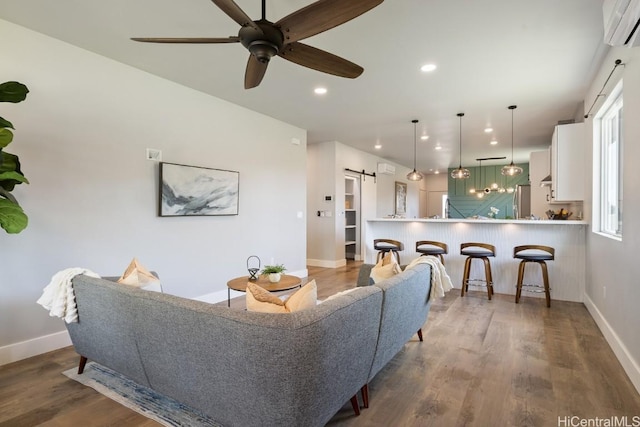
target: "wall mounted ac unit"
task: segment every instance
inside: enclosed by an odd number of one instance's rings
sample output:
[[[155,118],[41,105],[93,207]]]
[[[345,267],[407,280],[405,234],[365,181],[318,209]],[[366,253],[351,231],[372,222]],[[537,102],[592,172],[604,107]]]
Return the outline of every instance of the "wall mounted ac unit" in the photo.
[[[604,31],[604,42],[613,46],[624,46],[631,47],[640,46],[640,0],[604,0],[603,5]]]
[[[378,163],[378,173],[380,174],[384,174],[395,175],[395,166],[385,163]]]

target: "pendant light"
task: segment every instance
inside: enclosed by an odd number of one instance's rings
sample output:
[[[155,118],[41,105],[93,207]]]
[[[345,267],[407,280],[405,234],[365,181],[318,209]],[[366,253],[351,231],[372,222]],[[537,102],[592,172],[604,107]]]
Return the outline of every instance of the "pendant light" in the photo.
[[[462,141],[462,129],[461,125],[462,121],[462,117],[464,116],[464,113],[458,113],[457,115],[460,119],[460,132],[459,130],[460,138],[460,144],[459,142],[460,149],[459,166],[457,169],[453,169],[450,176],[454,179],[466,179],[470,177],[470,172],[467,168],[462,168],[461,161],[461,157],[462,149],[461,151]]]
[[[411,181],[418,181],[422,180],[423,176],[421,173],[416,170],[417,143],[417,137],[416,128],[418,121],[417,119],[413,119],[412,122],[414,125],[414,166],[413,171],[408,174],[407,175],[407,179]]]
[[[501,174],[507,176],[516,176],[522,174],[523,170],[521,167],[517,166],[513,163],[514,131],[513,132],[514,126],[514,118],[513,120],[514,111],[517,107],[516,105],[512,105],[507,108],[510,109],[512,113],[512,126],[511,147],[512,155],[510,164],[505,166],[501,169]]]

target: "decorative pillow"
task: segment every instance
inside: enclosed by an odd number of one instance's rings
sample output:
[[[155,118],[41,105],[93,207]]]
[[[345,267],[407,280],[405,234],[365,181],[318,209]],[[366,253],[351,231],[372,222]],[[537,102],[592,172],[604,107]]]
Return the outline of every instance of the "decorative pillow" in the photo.
[[[318,304],[326,302],[339,297],[343,295],[346,295],[354,291],[359,288],[351,288],[346,290],[338,292],[328,297],[324,300],[318,302]]]
[[[401,272],[402,271],[395,257],[391,252],[387,252],[383,258],[373,267],[371,271],[370,276],[374,283],[387,279]]]
[[[312,280],[291,295],[285,302],[285,306],[289,312],[299,311],[316,306],[317,304],[317,286],[315,280]]]
[[[248,311],[271,313],[286,313],[288,312],[284,304],[284,302],[270,292],[259,286],[254,283],[248,282],[246,290],[246,306]]]
[[[283,301],[270,292],[259,286],[250,282],[247,285],[246,305],[248,311],[264,312],[269,313],[288,313],[302,310],[316,306],[317,296],[317,287],[314,279],[312,280]]]
[[[150,290],[162,292],[161,285],[159,279],[138,262],[137,258],[134,257],[122,276],[118,279],[117,283],[128,285],[147,290]]]

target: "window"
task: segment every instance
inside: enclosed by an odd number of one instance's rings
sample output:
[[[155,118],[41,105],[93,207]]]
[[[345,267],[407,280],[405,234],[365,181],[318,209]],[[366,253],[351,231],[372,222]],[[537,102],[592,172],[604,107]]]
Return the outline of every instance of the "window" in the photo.
[[[596,116],[594,124],[594,231],[616,238],[622,238],[623,190],[622,170],[623,142],[623,108],[622,81],[614,89]]]

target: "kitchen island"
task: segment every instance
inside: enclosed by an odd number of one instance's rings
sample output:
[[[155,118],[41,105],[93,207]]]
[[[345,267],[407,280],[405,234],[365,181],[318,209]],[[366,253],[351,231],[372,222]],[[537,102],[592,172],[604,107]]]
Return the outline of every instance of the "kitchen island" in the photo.
[[[365,263],[375,263],[377,251],[373,250],[373,240],[379,238],[394,239],[404,243],[404,250],[400,254],[402,265],[421,255],[415,251],[415,242],[421,240],[432,240],[447,243],[450,252],[445,257],[445,267],[455,287],[460,290],[465,257],[460,254],[460,243],[477,242],[492,244],[496,247],[496,257],[491,259],[495,293],[515,295],[519,260],[513,258],[513,247],[520,245],[547,245],[555,248],[555,260],[547,262],[549,273],[552,300],[560,300],[582,302],[585,282],[585,245],[587,222],[568,220],[515,220],[493,219],[392,219],[383,218],[366,220],[365,233]],[[542,284],[540,268],[536,265],[528,264],[525,272],[524,283]],[[476,261],[472,262],[471,278],[484,278],[482,262]],[[523,298],[532,297],[544,298],[544,294],[536,294],[523,291]],[[469,286],[470,291],[476,289],[483,292],[478,295],[486,298],[486,289]]]

